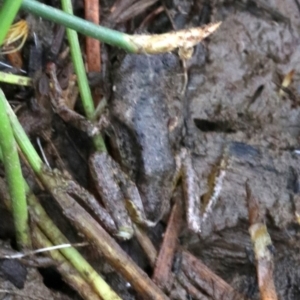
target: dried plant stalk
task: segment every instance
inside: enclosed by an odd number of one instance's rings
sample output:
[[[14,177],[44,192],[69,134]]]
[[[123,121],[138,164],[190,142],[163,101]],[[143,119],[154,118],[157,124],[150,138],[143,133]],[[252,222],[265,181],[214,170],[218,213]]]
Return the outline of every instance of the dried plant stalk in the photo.
[[[97,40],[90,37],[86,37],[86,48],[87,64],[87,68],[89,72],[100,72],[101,68],[100,44],[100,41]],[[96,0],[85,0],[85,19],[92,22],[96,24],[99,24],[99,11],[100,1]]]
[[[263,219],[264,219],[260,210],[258,200],[253,195],[250,185],[246,183],[249,219],[250,224],[249,231],[251,238],[254,250],[255,256],[258,281],[259,288],[262,300],[278,300],[277,295],[273,278],[273,271],[274,267],[272,250],[273,248],[272,242],[266,226]]]
[[[221,278],[214,273],[198,259],[188,252],[183,250],[182,255],[182,267],[184,272],[189,279],[202,291],[214,299],[222,299],[243,300],[248,299],[237,292],[226,282]]]
[[[181,197],[182,193],[177,194],[177,200],[172,209],[167,228],[165,232],[163,242],[159,253],[157,257],[152,279],[160,287],[169,290],[171,282],[171,271],[173,260],[174,255],[178,241],[178,237],[180,232],[181,227],[183,218],[182,217],[182,212]]]
[[[200,42],[211,34],[218,29],[222,22],[217,23],[212,23],[202,27],[193,28],[161,34],[153,35],[138,35],[128,36],[129,41],[133,44],[136,49],[136,53],[141,53],[156,54],[161,53],[170,52],[177,48],[184,48],[186,49],[191,48]]]

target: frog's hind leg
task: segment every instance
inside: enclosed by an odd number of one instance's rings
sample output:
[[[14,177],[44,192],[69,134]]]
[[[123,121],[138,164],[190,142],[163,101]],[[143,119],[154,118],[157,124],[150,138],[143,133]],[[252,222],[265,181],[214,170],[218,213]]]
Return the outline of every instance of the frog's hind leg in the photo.
[[[184,194],[185,205],[186,217],[186,221],[189,229],[198,234],[201,230],[201,201],[200,196],[199,187],[197,183],[197,177],[194,169],[192,163],[191,155],[186,148],[180,150],[180,154],[176,157],[176,161],[177,169],[181,176]],[[176,177],[179,178],[178,174]]]
[[[158,222],[153,222],[148,220],[146,216],[143,204],[141,199],[140,194],[134,182],[130,180],[130,178],[123,171],[119,170],[119,172],[116,172],[115,176],[118,178],[121,189],[124,195],[125,205],[126,208],[131,218],[134,222],[142,225],[146,227],[151,227],[155,226]]]
[[[96,181],[95,185],[107,210],[108,210],[112,217],[117,227],[118,231],[116,235],[122,239],[130,239],[133,235],[133,228],[131,220],[128,215],[127,210],[124,203],[124,196],[122,191],[119,185],[119,179],[115,175],[122,172],[119,166],[107,153],[103,152],[104,153],[94,153],[90,158],[90,169],[92,174]]]

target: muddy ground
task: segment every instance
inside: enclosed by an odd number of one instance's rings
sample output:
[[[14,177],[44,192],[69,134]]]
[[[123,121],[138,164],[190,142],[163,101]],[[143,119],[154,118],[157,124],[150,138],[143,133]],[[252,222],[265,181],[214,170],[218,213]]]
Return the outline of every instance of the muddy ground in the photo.
[[[195,48],[193,57],[187,62],[188,78],[184,99],[188,102],[187,126],[184,143],[190,150],[200,189],[200,195],[205,195],[209,190],[209,177],[222,158],[226,157],[225,175],[217,201],[203,224],[201,233],[197,235],[184,230],[180,238],[181,244],[202,260],[212,270],[249,299],[259,299],[254,255],[248,230],[249,224],[246,191],[247,182],[259,203],[260,214],[264,216],[274,246],[275,284],[279,299],[300,299],[299,247],[298,238],[300,233],[296,215],[299,209],[300,175],[299,139],[300,127],[300,96],[299,73],[300,56],[299,45],[300,10],[298,0],[274,1],[175,1],[165,1],[177,29],[202,25],[209,22],[222,21],[221,27],[211,36]],[[43,122],[42,130],[52,128],[53,140],[68,168],[82,185],[87,186],[88,176],[87,164],[82,162],[82,155],[86,160],[89,150],[81,146],[90,144],[89,139],[68,126],[62,125],[53,125],[52,113],[47,113],[47,126]],[[38,299],[80,299],[77,294],[66,287],[62,282],[51,284],[57,276],[52,269],[42,273],[50,290],[34,293]],[[30,270],[23,290],[16,282],[11,283],[1,261],[0,276],[2,289],[12,289],[27,294],[26,289],[32,281],[30,276],[36,276],[42,280],[36,269]],[[115,289],[123,290],[121,294],[123,299],[134,299],[133,294],[125,288],[108,266],[98,268],[107,272],[106,277]],[[173,29],[166,14],[160,14],[146,29],[151,32],[165,32]],[[5,241],[6,247],[13,239],[9,214],[1,210],[1,236]],[[133,241],[123,245],[143,267],[150,271],[144,258]],[[81,153],[74,151],[65,137],[59,135],[57,127],[67,129],[71,138],[80,138],[76,142]],[[1,84],[12,100],[24,92]],[[117,26],[112,19],[103,17],[104,23],[125,31],[124,22]],[[25,299],[25,297],[0,292],[0,299]],[[146,16],[144,12],[125,28],[131,30]],[[280,89],[283,80],[288,74],[292,74],[291,83],[284,89]],[[98,265],[97,256],[87,252],[90,260]],[[103,15],[107,10],[109,3],[103,3]],[[47,207],[46,196],[42,193],[41,199]],[[199,299],[213,299],[204,293]],[[81,13],[81,1],[75,1],[78,5],[78,12]],[[42,132],[40,128],[32,135],[37,136]],[[27,114],[24,119],[30,122]],[[51,291],[52,295],[43,296]],[[38,284],[40,290],[44,285]]]
[[[250,245],[247,229],[248,214],[246,200],[245,181],[249,181],[260,204],[260,209],[265,213],[268,227],[275,246],[275,274],[277,291],[280,299],[299,299],[298,245],[296,241],[299,233],[295,221],[295,212],[297,205],[299,158],[296,153],[299,146],[299,108],[297,104],[299,92],[297,81],[297,71],[290,87],[295,97],[293,101],[288,95],[280,97],[278,91],[278,79],[293,70],[297,70],[299,60],[299,36],[297,30],[299,23],[299,12],[295,1],[269,1],[269,5],[275,8],[288,18],[290,24],[283,22],[277,23],[264,16],[221,5],[213,11],[213,20],[224,20],[220,29],[211,38],[206,48],[206,62],[191,73],[188,89],[191,116],[200,129],[195,140],[197,140],[194,160],[198,174],[204,184],[208,169],[212,167],[223,148],[223,144],[234,141],[244,143],[255,147],[257,152],[253,149],[245,150],[243,155],[236,151],[238,144],[232,147],[228,170],[219,199],[210,217],[205,224],[200,246],[196,240],[188,245],[219,274],[229,282],[243,289],[250,298],[257,299],[257,292],[252,284],[255,282],[255,271],[247,253]]]

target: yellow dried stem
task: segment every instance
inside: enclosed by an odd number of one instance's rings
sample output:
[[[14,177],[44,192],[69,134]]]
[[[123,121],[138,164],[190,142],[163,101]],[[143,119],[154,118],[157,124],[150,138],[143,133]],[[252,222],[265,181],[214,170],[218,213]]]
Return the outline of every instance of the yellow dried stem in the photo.
[[[272,247],[272,243],[271,238],[264,223],[256,223],[250,226],[249,231],[253,245],[256,259],[256,265],[258,281],[259,288],[262,300],[276,300],[278,299],[273,278],[273,255],[270,250]]]
[[[299,225],[300,223],[300,215],[297,211],[295,214],[296,218],[296,221]]]
[[[294,68],[293,70],[292,70],[285,75],[282,82],[280,92],[279,90],[279,94],[281,97],[285,95],[286,93],[284,92],[284,88],[288,88],[289,86],[292,82],[295,72]]]
[[[155,54],[173,51],[174,49],[181,48],[188,49],[193,47],[211,34],[218,29],[222,22],[212,23],[205,26],[177,31],[172,32],[164,34],[154,35],[136,35],[128,37],[130,43],[134,44],[137,49],[137,53],[142,53]]]
[[[247,180],[246,189],[248,206],[249,220],[250,224],[249,231],[254,250],[255,255],[258,284],[260,292],[261,300],[278,300],[277,296],[273,276],[273,271],[274,267],[273,256],[272,247],[273,249],[272,241],[264,221],[264,216],[261,211],[258,199],[254,196],[252,191],[251,186]]]
[[[269,250],[269,246],[270,248],[272,246],[272,242],[269,233],[268,233],[266,225],[262,223],[257,223],[250,226],[249,231],[254,248],[254,249],[256,260],[259,260],[264,258],[268,260],[272,260],[272,255]]]
[[[21,49],[23,46],[28,36],[29,29],[28,24],[25,20],[20,20],[20,21],[12,25],[9,30],[3,44],[3,49],[0,53],[2,54],[6,54],[15,52]],[[19,41],[20,41],[18,45],[16,47],[12,44]]]

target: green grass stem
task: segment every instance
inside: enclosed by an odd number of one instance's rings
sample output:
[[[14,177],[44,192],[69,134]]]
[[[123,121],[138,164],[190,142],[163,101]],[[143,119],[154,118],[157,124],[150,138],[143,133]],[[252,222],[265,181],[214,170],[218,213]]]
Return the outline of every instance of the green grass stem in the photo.
[[[47,255],[51,257],[55,261],[56,267],[59,272],[67,283],[82,296],[83,299],[88,300],[100,300],[100,298],[92,289],[88,284],[81,276],[78,271],[75,271],[73,267],[66,259],[58,250],[52,250],[47,252]],[[53,243],[49,240],[39,228],[38,226],[34,226],[33,232],[33,236],[32,240],[36,248],[41,248],[52,247]]]
[[[2,153],[4,158],[3,161],[5,170],[5,174],[9,189],[10,196],[12,204],[12,211],[16,233],[17,244],[22,248],[28,248],[31,246],[28,223],[28,215],[26,197],[24,183],[15,140],[9,118],[6,112],[5,104],[7,101],[3,92],[0,89],[0,142]]]
[[[66,33],[67,31],[67,36],[70,47],[71,54],[74,67],[77,77],[77,81],[81,97],[82,102],[86,117],[91,121],[93,121],[94,115],[94,110],[95,110],[91,92],[86,74],[80,46],[77,32],[71,29],[67,28]],[[106,151],[106,147],[103,139],[100,133],[93,137],[93,141],[96,149],[101,152]],[[72,4],[71,0],[61,0],[63,10],[67,13],[71,15],[73,14]]]
[[[94,38],[111,45],[119,47],[125,50],[125,51],[134,53],[138,50],[136,46],[129,40],[129,35],[101,26],[95,24],[87,21],[83,19],[64,12],[58,9],[46,5],[33,0],[23,0],[22,5],[22,9],[33,14],[49,20],[74,30],[80,33]]]
[[[71,55],[76,75],[77,75],[77,81],[80,93],[82,99],[82,103],[84,108],[86,117],[91,121],[94,113],[94,105],[86,74],[84,63],[82,58],[82,54],[80,46],[77,32],[71,29],[66,28],[66,31],[71,53]],[[65,12],[71,15],[73,14],[72,3],[70,0],[61,0],[62,8]]]
[[[17,14],[22,3],[22,0],[4,0],[1,7],[0,12],[0,46],[2,45],[5,38],[9,29],[13,22]]]
[[[121,300],[117,295],[92,267],[82,256],[75,248],[71,247],[69,248],[63,248],[59,250],[70,262],[87,282],[92,286],[94,291],[104,300]],[[52,243],[52,244],[57,245],[69,243],[67,239],[56,226],[53,222],[49,217],[39,202],[35,195],[31,194],[28,197],[28,202],[30,206],[31,216],[37,224],[42,231]],[[29,195],[29,187],[26,183],[26,188]]]
[[[13,131],[14,136],[22,152],[25,156],[35,173],[39,173],[41,171],[43,163],[35,149],[31,143],[28,137],[23,128],[19,122],[16,116],[11,107],[7,101],[4,101],[4,105],[7,115],[8,113],[9,118]]]
[[[93,288],[102,299],[106,299],[113,300],[111,299],[121,300],[117,295],[87,262],[75,248],[64,248],[59,250],[72,264],[85,279]],[[3,94],[3,101],[0,101],[4,105],[2,110],[0,106],[0,111],[7,113],[12,127],[13,133],[18,144],[34,171],[39,176],[41,176],[43,172],[43,164],[41,160],[15,115],[9,104]],[[23,188],[27,195],[27,200],[30,206],[30,209],[34,215],[30,215],[54,245],[68,243],[69,242],[63,235],[48,216],[47,214],[39,203],[36,197],[31,193],[28,185],[22,177]],[[3,157],[6,158],[4,150],[3,148]],[[0,115],[0,123],[2,119]]]
[[[42,246],[45,247],[49,246],[50,240],[52,245],[69,244],[70,242],[56,226],[50,218],[36,197],[31,191],[25,179],[23,179],[25,189],[31,218],[34,224],[32,231],[35,236],[37,230],[43,233],[48,241]],[[79,273],[100,298],[106,300],[121,300],[115,293],[77,250],[77,248],[69,247],[67,248],[63,248],[58,250],[70,263]],[[8,210],[11,210],[12,205],[10,199],[6,186],[3,180],[0,180],[1,191],[1,195]],[[65,280],[74,287],[75,282],[69,282],[73,280],[74,270],[68,273],[62,272],[62,275],[70,276]],[[60,271],[61,264],[65,264],[60,255],[58,270]],[[3,156],[0,147],[0,160],[3,160]],[[84,297],[84,299],[95,299],[90,297]],[[78,278],[74,278],[78,283]],[[83,297],[82,291],[79,291]],[[53,258],[56,259],[57,255]]]
[[[71,264],[81,275],[85,280],[93,289],[100,298],[106,300],[121,300],[118,296],[76,249],[72,247],[64,248],[58,250]],[[32,220],[49,240],[54,245],[67,244],[71,243],[68,240],[52,221],[36,197],[31,191],[29,186],[23,177],[22,180],[27,198],[30,215]],[[10,211],[12,207],[10,199],[3,199],[6,206]],[[1,191],[3,197],[10,197],[6,191],[4,191],[2,186]],[[2,152],[0,147],[0,161],[4,161],[5,156]],[[32,230],[36,230],[35,226]]]
[[[24,76],[17,75],[3,72],[0,71],[0,82],[1,82],[18,85],[25,86],[31,86],[32,84],[32,79],[28,77]]]

